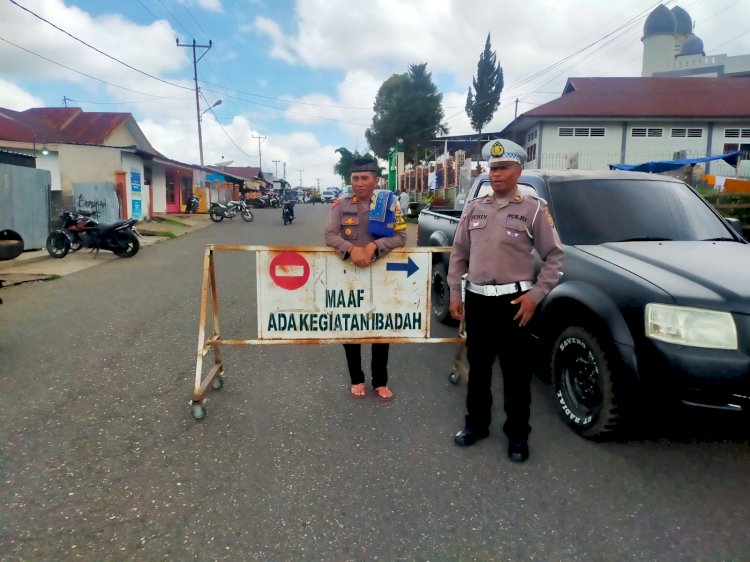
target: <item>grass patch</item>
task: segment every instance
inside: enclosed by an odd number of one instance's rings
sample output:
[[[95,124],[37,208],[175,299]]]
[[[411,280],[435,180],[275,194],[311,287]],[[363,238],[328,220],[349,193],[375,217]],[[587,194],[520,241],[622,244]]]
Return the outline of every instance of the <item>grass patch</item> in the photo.
[[[182,227],[187,227],[188,225],[180,221],[171,218],[156,216],[152,217],[152,222],[157,222],[165,224],[169,224]]]
[[[144,229],[138,229],[140,234],[146,236],[151,236],[162,237],[171,239],[176,237],[176,234],[170,231],[160,231]]]

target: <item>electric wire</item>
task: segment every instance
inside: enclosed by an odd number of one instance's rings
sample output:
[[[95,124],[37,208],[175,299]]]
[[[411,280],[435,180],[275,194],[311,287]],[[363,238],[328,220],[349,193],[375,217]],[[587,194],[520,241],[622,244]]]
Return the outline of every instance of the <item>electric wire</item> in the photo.
[[[19,45],[0,36],[0,40],[17,48],[51,63],[86,77],[104,84],[141,95],[152,97],[159,97],[153,95],[116,84],[107,81],[85,73],[71,67],[65,65]]]
[[[182,89],[191,90],[191,88],[162,79],[135,67],[97,48],[58,26],[36,13],[20,4],[15,0],[8,0],[8,1],[35,17],[75,40],[98,53],[124,66],[141,74],[168,85]]]

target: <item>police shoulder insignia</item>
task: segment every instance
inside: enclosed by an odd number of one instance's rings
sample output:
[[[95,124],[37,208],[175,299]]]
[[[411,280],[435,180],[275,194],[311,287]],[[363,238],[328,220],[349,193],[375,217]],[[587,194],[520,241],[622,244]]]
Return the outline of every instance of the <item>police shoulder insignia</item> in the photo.
[[[523,198],[522,197],[521,195],[516,195],[513,199],[513,201],[517,203],[521,202]]]
[[[543,208],[543,213],[547,221],[553,228],[555,227],[553,219],[549,211],[550,210],[546,207]]]
[[[352,199],[352,202],[357,203],[358,201],[358,200],[357,196],[354,196],[350,199]]]
[[[395,230],[402,230],[407,228],[403,215],[401,213],[397,213],[395,217]]]

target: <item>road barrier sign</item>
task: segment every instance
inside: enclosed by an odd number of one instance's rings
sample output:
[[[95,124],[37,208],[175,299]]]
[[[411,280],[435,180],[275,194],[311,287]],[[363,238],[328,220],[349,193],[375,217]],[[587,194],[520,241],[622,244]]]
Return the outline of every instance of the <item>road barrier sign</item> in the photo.
[[[333,249],[328,247],[282,247],[219,245],[207,245],[204,254],[198,349],[196,361],[195,382],[191,405],[194,418],[199,419],[205,416],[204,393],[210,384],[216,390],[223,386],[222,346],[231,345],[363,343],[458,343],[462,338],[430,338],[431,293],[430,288],[432,253],[449,251],[449,248],[399,248],[364,268],[356,267],[349,261],[342,261]],[[254,338],[229,340],[221,338],[214,261],[214,253],[223,251],[255,253],[256,264],[258,333]],[[213,350],[214,362],[207,375],[203,377],[203,357]],[[211,308],[211,326],[207,336],[206,324],[209,304]]]

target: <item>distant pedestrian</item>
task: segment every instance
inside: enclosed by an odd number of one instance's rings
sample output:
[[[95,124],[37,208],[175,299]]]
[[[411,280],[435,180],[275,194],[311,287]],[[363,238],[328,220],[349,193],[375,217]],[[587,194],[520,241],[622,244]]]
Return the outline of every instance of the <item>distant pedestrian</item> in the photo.
[[[408,215],[409,206],[410,202],[410,198],[409,194],[406,189],[402,189],[399,198],[399,203],[401,208],[401,212]]]

